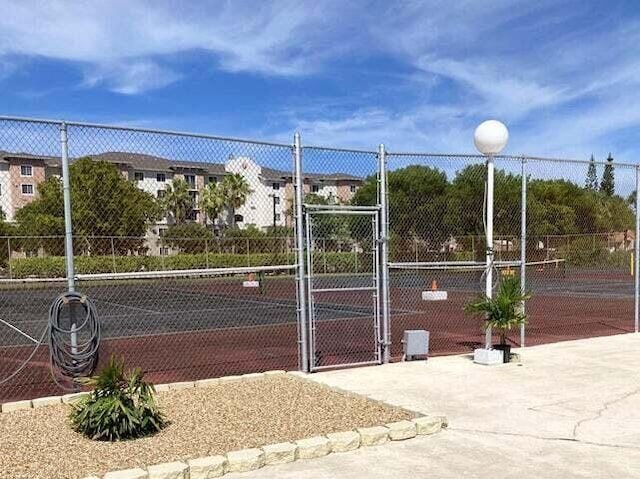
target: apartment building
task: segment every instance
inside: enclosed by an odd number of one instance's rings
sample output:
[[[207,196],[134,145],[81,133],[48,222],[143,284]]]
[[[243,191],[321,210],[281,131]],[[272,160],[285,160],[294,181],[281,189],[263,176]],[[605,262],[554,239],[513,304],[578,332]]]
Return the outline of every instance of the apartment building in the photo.
[[[244,205],[235,211],[235,222],[240,228],[251,224],[263,229],[273,225],[292,226],[291,214],[294,194],[291,172],[262,167],[251,158],[231,156],[224,162],[179,161],[145,154],[125,152],[106,152],[90,156],[95,160],[106,161],[115,165],[123,176],[136,183],[138,187],[156,197],[161,197],[174,178],[183,178],[189,185],[195,208],[189,213],[189,220],[211,225],[211,220],[198,208],[202,189],[209,183],[220,183],[227,174],[238,173],[247,181],[251,192]],[[60,158],[0,151],[0,205],[7,221],[13,221],[17,210],[37,197],[37,185],[48,177],[60,175]],[[304,177],[304,191],[333,199],[338,203],[348,203],[364,180],[360,177],[338,173],[326,174],[309,174]],[[149,240],[158,238],[171,223],[165,218],[148,231]],[[224,213],[219,220],[228,223],[230,219]]]

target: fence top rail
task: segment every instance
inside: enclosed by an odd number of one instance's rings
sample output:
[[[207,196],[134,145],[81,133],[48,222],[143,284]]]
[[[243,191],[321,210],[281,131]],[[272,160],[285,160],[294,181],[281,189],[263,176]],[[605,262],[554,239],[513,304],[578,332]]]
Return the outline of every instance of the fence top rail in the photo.
[[[147,128],[131,126],[95,123],[54,119],[0,115],[0,121],[11,121],[27,123],[34,123],[105,129],[177,136],[195,138],[253,144],[276,147],[293,148],[293,144],[221,136],[190,132]],[[472,153],[394,152],[387,152],[386,157],[430,157],[435,158],[486,159],[484,155]],[[523,155],[495,155],[494,160],[541,161],[567,163],[589,164],[591,160],[583,160],[563,158],[551,158]],[[374,150],[332,147],[309,145],[304,145],[302,149],[313,149],[326,151],[360,153],[377,155],[378,151]],[[640,164],[613,161],[615,166],[640,168]],[[607,161],[595,160],[594,163],[600,165],[606,165]]]
[[[378,155],[378,151],[374,150],[359,149],[353,148],[346,148],[332,147],[309,145],[302,145],[303,152],[305,149],[322,150],[320,151],[339,152],[352,153],[367,154]]]
[[[157,129],[130,126],[105,124],[86,122],[70,121],[55,119],[48,119],[0,115],[0,120],[28,123],[53,124],[79,127],[96,128],[123,131],[133,131],[142,133],[159,134],[195,138],[213,140],[234,142],[267,146],[293,148],[292,144],[281,143],[230,137],[218,136],[201,133],[197,133],[181,131]]]
[[[400,157],[425,157],[432,158],[470,160],[468,159],[486,160],[486,156],[475,153],[430,153],[408,152],[386,152],[387,158]],[[564,158],[543,157],[524,155],[494,155],[494,160],[520,161],[547,162],[565,163],[590,164],[592,160],[587,160]],[[639,168],[640,164],[635,163],[619,162],[614,160],[612,165],[617,166]],[[599,165],[606,165],[609,163],[605,160],[594,160],[594,164]]]

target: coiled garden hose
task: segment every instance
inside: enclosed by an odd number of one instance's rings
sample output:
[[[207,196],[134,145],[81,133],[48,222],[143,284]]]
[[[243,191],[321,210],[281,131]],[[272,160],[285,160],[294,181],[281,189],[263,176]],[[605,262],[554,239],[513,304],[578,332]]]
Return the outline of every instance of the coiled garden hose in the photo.
[[[48,339],[51,365],[51,369],[54,379],[63,378],[73,380],[77,378],[90,376],[94,371],[98,361],[98,354],[101,336],[100,325],[95,307],[87,297],[77,292],[67,292],[60,295],[52,304],[49,311],[48,325],[49,331]],[[67,329],[63,327],[62,314],[65,307],[70,308],[69,313],[77,313],[79,309],[85,313],[76,315],[78,320]]]
[[[66,292],[55,299],[50,308],[47,324],[38,339],[34,338],[3,319],[0,322],[34,342],[34,348],[26,359],[8,376],[0,380],[0,385],[8,382],[24,370],[43,344],[48,343],[50,356],[50,367],[54,381],[62,388],[68,390],[76,390],[78,387],[69,387],[61,382],[89,376],[93,373],[97,364],[99,348],[101,337],[100,324],[95,307],[87,297],[77,292]],[[65,307],[74,308],[74,314],[79,309],[84,311],[84,315],[78,315],[78,320],[67,329],[62,326],[63,320],[62,313]],[[77,338],[82,338],[80,343]]]

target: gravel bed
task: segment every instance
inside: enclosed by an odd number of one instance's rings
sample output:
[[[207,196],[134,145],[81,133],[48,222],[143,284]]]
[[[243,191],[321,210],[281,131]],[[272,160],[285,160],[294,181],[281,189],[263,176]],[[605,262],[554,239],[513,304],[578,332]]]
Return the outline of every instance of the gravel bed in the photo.
[[[236,381],[209,387],[157,393],[158,400],[170,423],[162,432],[148,438],[112,443],[92,441],[71,430],[67,417],[70,406],[64,405],[0,414],[0,477],[18,479],[77,479],[93,474],[101,475],[109,471],[224,453],[233,450],[253,447],[392,422],[410,418],[411,414],[401,409],[383,405],[365,398],[344,394],[310,382],[286,375],[246,381]]]

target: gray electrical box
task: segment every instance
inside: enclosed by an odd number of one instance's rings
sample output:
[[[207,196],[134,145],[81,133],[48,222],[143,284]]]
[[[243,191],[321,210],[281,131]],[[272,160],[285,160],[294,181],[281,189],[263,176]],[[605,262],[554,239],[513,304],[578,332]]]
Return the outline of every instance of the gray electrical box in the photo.
[[[405,330],[404,333],[403,343],[404,357],[406,361],[412,359],[416,356],[427,356],[429,352],[429,332],[425,330]]]

